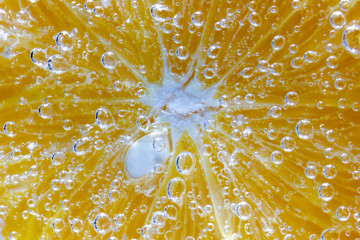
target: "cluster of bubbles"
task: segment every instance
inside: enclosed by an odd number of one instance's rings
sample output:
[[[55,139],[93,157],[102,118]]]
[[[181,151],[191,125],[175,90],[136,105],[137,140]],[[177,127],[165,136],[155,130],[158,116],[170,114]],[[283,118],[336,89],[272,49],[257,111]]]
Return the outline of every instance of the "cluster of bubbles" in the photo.
[[[208,20],[210,15],[200,7],[183,14],[177,7],[163,1],[147,6],[135,0],[121,6],[124,11],[130,7],[135,14],[145,10],[138,26],[133,15],[121,20],[113,30],[114,35],[126,33],[129,26],[143,27],[147,20],[155,26],[143,35],[149,40],[153,29],[159,36],[166,69],[161,84],[149,84],[153,79],[145,77],[156,70],[146,65],[150,60],[145,57],[138,64],[127,61],[122,37],[114,48],[101,35],[94,44],[95,26],[113,22],[123,17],[111,10],[115,1],[119,9],[122,1],[88,0],[84,3],[71,2],[71,13],[77,16],[86,16],[85,26],[92,30],[80,33],[81,26],[52,31],[51,45],[25,43],[28,63],[32,64],[28,73],[37,75],[33,82],[19,91],[25,95],[16,104],[15,114],[29,114],[21,121],[11,116],[3,122],[4,148],[0,150],[0,159],[7,175],[0,179],[6,196],[0,200],[0,230],[3,217],[8,225],[21,220],[7,235],[11,240],[24,238],[26,222],[38,221],[43,229],[40,237],[50,239],[52,234],[63,239],[69,234],[90,239],[126,239],[132,237],[176,239],[176,232],[186,231],[186,240],[223,238],[228,239],[279,237],[289,240],[303,238],[328,240],[337,239],[344,234],[351,237],[354,229],[360,229],[360,216],[357,204],[360,191],[357,182],[360,178],[360,157],[357,142],[359,103],[356,99],[357,83],[344,62],[351,64],[360,57],[360,25],[351,19],[351,6],[356,3],[343,0],[320,23],[330,28],[329,40],[314,39],[321,47],[309,44],[311,50],[296,42],[292,34],[306,32],[300,27],[311,17],[304,15],[299,24],[282,33],[278,23],[269,24],[270,19],[285,10],[281,4],[268,6],[251,1],[238,11],[227,7],[223,19]],[[194,88],[193,81],[203,90],[216,88],[217,104],[190,102],[202,108],[184,114],[201,116],[195,124],[200,129],[196,139],[185,140],[172,138],[171,123],[161,123],[160,111],[179,121],[173,111],[170,115],[165,104],[153,109],[145,103],[150,99],[157,103],[173,89],[171,84],[180,83]],[[16,13],[16,20],[11,18],[11,12],[0,9],[0,42],[13,41],[11,33],[33,27],[39,21],[25,8]],[[249,38],[239,43],[240,48],[226,45],[227,34],[232,31],[253,37],[261,31],[261,40]],[[293,220],[294,216],[310,221],[319,228],[314,232],[304,233],[308,230]],[[289,6],[293,15],[307,9],[308,3],[292,0]],[[4,50],[4,58],[12,60],[17,43]],[[11,206],[4,204],[5,200],[11,201],[20,214],[12,216]],[[26,78],[15,78],[14,86],[27,85]],[[139,53],[151,52],[152,48],[138,46]],[[171,86],[163,92],[153,91],[160,85]],[[209,11],[220,12],[222,7],[209,6]],[[262,50],[252,51],[253,45],[265,46]],[[214,35],[207,35],[206,29],[214,29]],[[132,53],[129,58],[143,58]],[[33,190],[27,190],[27,182],[32,185]],[[201,122],[207,113],[212,117]],[[32,96],[47,96],[44,100]],[[177,74],[186,68],[186,74]],[[133,38],[141,38],[138,32]],[[190,38],[196,43],[188,44]],[[13,170],[15,164],[21,169]],[[262,30],[269,27],[274,31]]]

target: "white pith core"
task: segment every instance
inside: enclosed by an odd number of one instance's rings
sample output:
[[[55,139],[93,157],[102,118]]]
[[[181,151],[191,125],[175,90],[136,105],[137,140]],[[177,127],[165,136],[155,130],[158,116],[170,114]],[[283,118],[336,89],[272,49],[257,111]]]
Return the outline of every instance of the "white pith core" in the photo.
[[[153,171],[157,164],[161,164],[169,158],[171,146],[170,141],[174,145],[185,131],[195,140],[200,135],[200,129],[204,123],[212,119],[212,115],[214,114],[214,110],[218,108],[218,101],[213,99],[217,89],[217,85],[202,91],[202,85],[196,78],[189,81],[187,85],[175,81],[170,75],[166,76],[162,86],[154,84],[147,84],[148,94],[143,100],[144,104],[152,107],[153,111],[150,115],[155,116],[155,123],[164,123],[169,125],[170,130],[165,133],[150,133],[139,139],[130,147],[126,157],[126,167],[130,177],[137,178],[144,176]],[[160,152],[154,148],[152,143],[157,135],[155,134],[161,134],[167,139],[164,150]],[[173,145],[171,149],[176,149]]]

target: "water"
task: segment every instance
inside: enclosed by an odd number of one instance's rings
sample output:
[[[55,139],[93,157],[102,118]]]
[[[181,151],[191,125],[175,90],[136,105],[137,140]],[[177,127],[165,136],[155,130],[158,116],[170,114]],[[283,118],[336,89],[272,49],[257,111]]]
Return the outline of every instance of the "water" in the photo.
[[[338,239],[341,235],[351,239],[359,238],[359,210],[356,206],[360,191],[358,124],[360,106],[358,98],[359,18],[359,4],[355,1],[320,2],[304,1],[263,2],[249,1],[238,4],[233,1],[207,2],[159,2],[89,0],[56,2],[22,1],[20,5],[5,1],[0,12],[0,40],[2,48],[1,117],[2,127],[0,161],[2,172],[0,179],[0,228],[4,236],[11,239],[28,238],[28,226],[35,224],[42,232],[33,229],[33,238],[139,239],[175,239],[180,236],[185,239]]]

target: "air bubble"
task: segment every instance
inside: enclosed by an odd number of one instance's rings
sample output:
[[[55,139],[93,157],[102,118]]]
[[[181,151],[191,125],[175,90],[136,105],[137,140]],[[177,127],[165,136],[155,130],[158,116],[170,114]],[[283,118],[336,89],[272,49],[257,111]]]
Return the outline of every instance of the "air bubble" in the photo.
[[[281,63],[274,63],[270,66],[270,70],[271,74],[275,75],[276,76],[282,75],[281,74],[283,71],[283,64]]]
[[[36,48],[31,51],[30,56],[31,59],[34,64],[40,67],[45,68],[48,66],[48,59],[47,55],[46,50],[40,48]]]
[[[189,52],[187,48],[183,46],[181,46],[177,48],[176,52],[176,56],[181,60],[186,60],[189,56]]]
[[[59,191],[61,187],[61,183],[59,179],[55,179],[51,181],[51,189],[53,189],[55,191]]]
[[[271,65],[267,62],[269,61],[263,60],[261,60],[258,65],[258,67],[259,71],[263,72],[267,72],[270,66]]]
[[[331,184],[327,183],[323,183],[319,188],[319,195],[322,200],[326,201],[326,202],[331,200],[333,198],[334,194],[335,191],[333,186]]]
[[[305,119],[298,122],[296,126],[296,132],[299,137],[300,138],[306,140],[311,139],[313,136],[314,127],[312,123],[308,120]]]
[[[315,62],[317,60],[318,54],[317,52],[313,51],[308,51],[304,54],[304,58],[306,62],[311,63]]]
[[[102,129],[106,129],[113,125],[114,121],[114,120],[110,111],[104,108],[100,108],[96,111],[95,116],[96,122],[98,126]]]
[[[56,232],[60,232],[64,230],[66,225],[64,220],[61,218],[57,218],[53,221],[52,226],[54,231]]]
[[[346,21],[344,14],[340,11],[337,11],[333,12],[330,18],[330,22],[334,29],[340,29],[345,25]]]
[[[343,34],[343,43],[347,51],[348,51],[352,54],[356,55],[360,53],[360,40],[359,42],[360,36],[360,27],[356,24],[352,24],[346,28]]]
[[[61,50],[68,51],[73,49],[74,42],[74,38],[70,33],[66,31],[63,31],[59,33],[58,34],[56,37],[56,43],[59,47]]]
[[[56,74],[62,74],[68,71],[71,67],[68,61],[61,55],[53,55],[48,61],[48,67],[50,71]]]
[[[147,132],[150,125],[150,120],[145,116],[142,115],[138,117],[136,121],[136,124],[139,130],[146,132]]]
[[[103,7],[101,6],[96,6],[93,10],[94,14],[96,17],[100,17],[104,16],[105,11]]]
[[[249,16],[249,21],[252,26],[257,27],[261,25],[262,21],[262,20],[259,14],[255,12],[252,12]]]
[[[249,220],[251,217],[253,213],[253,211],[249,203],[245,201],[241,201],[236,207],[236,213],[238,217],[242,220]]]
[[[281,144],[281,148],[286,152],[291,152],[295,149],[296,143],[294,139],[294,138],[287,136],[283,138],[282,137]]]
[[[310,179],[315,179],[317,175],[318,171],[315,165],[311,164],[310,164],[306,167],[305,171],[305,175]]]
[[[18,128],[16,124],[13,122],[6,122],[4,125],[3,129],[5,134],[10,137],[12,138],[16,136],[18,132]]]
[[[96,231],[97,232],[103,235],[104,235],[112,230],[114,226],[112,219],[105,213],[99,213],[95,218],[94,223],[94,227]]]
[[[170,180],[167,186],[167,194],[169,199],[174,202],[179,202],[182,200],[184,193],[185,195],[186,186],[184,180],[183,180],[180,178],[174,178]]]
[[[273,118],[277,118],[281,116],[282,112],[281,107],[277,106],[273,106],[273,108],[272,106],[270,110],[270,114]]]
[[[73,127],[73,121],[68,119],[66,120],[64,120],[63,125],[64,130],[68,131],[72,129]]]
[[[272,41],[272,48],[276,51],[280,50],[284,47],[285,43],[285,37],[281,36],[282,35],[278,35],[274,37]]]
[[[175,220],[177,218],[178,212],[177,208],[176,207],[172,205],[169,205],[165,207],[165,213],[169,219]]]
[[[325,178],[330,179],[332,179],[336,177],[337,171],[334,165],[328,164],[330,165],[326,165],[323,170],[323,175],[324,173]]]
[[[52,109],[50,104],[43,104],[39,107],[38,111],[39,115],[44,119],[50,119],[52,115]]]
[[[339,220],[342,221],[346,221],[350,218],[351,214],[350,209],[344,206],[340,206],[336,211],[336,215]]]
[[[288,105],[294,106],[298,103],[299,99],[299,97],[297,93],[295,92],[288,92],[285,97],[285,100]]]
[[[336,56],[329,56],[326,61],[326,63],[329,68],[333,69],[337,68],[338,64],[338,60]]]
[[[192,23],[198,28],[202,26],[204,23],[204,18],[205,18],[203,13],[200,11],[198,11],[194,13],[191,18]]]
[[[209,58],[214,59],[216,59],[219,51],[219,48],[217,46],[213,45],[214,46],[210,46],[207,52]]]
[[[241,131],[238,129],[234,129],[231,133],[231,137],[234,141],[238,141],[241,140],[242,136],[243,136],[242,131]]]
[[[293,59],[292,58],[291,64],[293,68],[298,69],[303,67],[305,61],[304,60],[302,57],[297,57]]]
[[[115,68],[117,64],[117,59],[116,55],[112,52],[107,52],[103,54],[101,59],[101,63],[102,63],[104,67],[111,70]]]
[[[66,155],[65,154],[60,152],[57,152],[53,154],[51,158],[52,164],[58,166],[56,165],[60,165],[64,163],[66,159]]]
[[[146,175],[150,172],[153,171],[156,166],[161,164],[169,158],[170,150],[170,146],[168,136],[165,132],[154,132],[149,134],[148,134],[134,142],[129,149],[126,155],[126,168],[129,175],[133,178],[138,178]],[[158,138],[162,140],[161,148],[159,150],[156,142],[154,147],[154,143]]]
[[[82,231],[83,227],[83,221],[81,219],[75,218],[71,221],[71,230],[76,233],[78,233]]]
[[[275,150],[277,151],[272,152],[271,156],[270,157],[272,161],[276,164],[281,164],[283,161],[284,157],[282,153],[282,152]]]
[[[350,0],[341,0],[339,4],[340,9],[345,12],[349,11],[351,7],[351,3]]]
[[[255,95],[249,93],[249,95],[248,93],[245,97],[245,102],[251,104],[253,104],[255,101]]]
[[[176,159],[176,162],[175,162],[178,172],[182,174],[187,175],[190,173],[191,173],[195,166],[196,160],[194,155],[190,152],[181,152]]]
[[[241,72],[241,75],[245,78],[249,78],[253,76],[254,70],[252,67],[248,67],[244,68]]]
[[[344,79],[339,77],[337,78],[336,79],[334,83],[334,85],[337,90],[341,90],[345,89],[346,85],[346,83]]]
[[[116,215],[115,215],[114,219],[116,227],[118,227],[123,226],[126,222],[126,216],[123,214],[118,214]]]
[[[329,228],[322,232],[321,236],[321,240],[338,240],[340,239],[340,235],[338,231],[332,228]]]
[[[170,14],[171,11],[170,10],[168,7],[168,6],[161,4],[156,4],[152,6],[150,10],[151,15],[156,22],[164,22],[171,17]]]
[[[76,143],[74,145],[73,149],[76,155],[81,156],[79,155],[83,155],[91,151],[92,147],[92,143],[89,138],[85,137],[76,141]]]

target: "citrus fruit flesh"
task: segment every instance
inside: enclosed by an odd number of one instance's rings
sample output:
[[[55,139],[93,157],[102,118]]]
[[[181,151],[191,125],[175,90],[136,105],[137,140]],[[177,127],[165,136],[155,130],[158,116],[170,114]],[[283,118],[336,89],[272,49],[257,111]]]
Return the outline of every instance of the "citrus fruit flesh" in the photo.
[[[359,96],[360,52],[360,2],[348,0],[334,1],[186,1],[98,0],[78,1],[5,0],[0,2],[0,97],[0,124],[3,128],[0,137],[0,219],[1,239],[187,239],[324,239],[360,239],[359,189],[360,169],[360,100]]]

